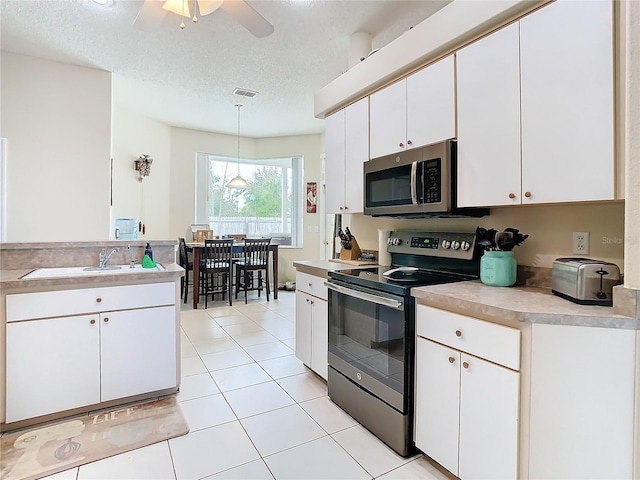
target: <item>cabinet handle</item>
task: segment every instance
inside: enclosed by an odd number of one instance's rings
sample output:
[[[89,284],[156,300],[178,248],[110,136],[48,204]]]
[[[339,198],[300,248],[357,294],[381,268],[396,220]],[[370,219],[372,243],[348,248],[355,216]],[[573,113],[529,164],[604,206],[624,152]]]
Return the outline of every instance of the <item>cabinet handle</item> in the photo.
[[[467,362],[463,362],[463,367],[466,369],[470,368],[469,367],[469,363]]]
[[[509,193],[509,195],[508,195],[510,199],[513,199],[517,196],[513,193]]]
[[[304,300],[307,301],[305,302],[309,303],[309,299],[308,298]]]
[[[449,362],[453,364],[455,362],[455,358],[452,356],[451,356],[448,358]]]
[[[313,305],[314,303],[313,299],[312,301],[311,299],[310,304]]]
[[[95,319],[91,319],[93,320],[90,320],[90,324],[92,325],[96,323]]]
[[[527,198],[530,198],[532,196],[531,192],[527,192],[529,191],[525,192],[524,196]]]
[[[344,208],[345,211],[348,210],[348,206],[345,205]]]
[[[410,140],[408,140],[407,143],[407,145],[410,145],[408,146],[412,145],[412,141]]]
[[[109,322],[109,318],[107,317],[105,317],[104,320],[105,323]]]
[[[456,330],[455,334],[456,334],[457,337],[461,337],[462,336],[462,332],[460,330]]]
[[[311,287],[312,287],[312,283],[308,283],[308,286]]]
[[[339,208],[341,211],[344,210],[344,209],[341,205]]]
[[[96,300],[97,303],[101,303],[102,302],[102,298],[100,297],[99,296]]]
[[[403,148],[404,147],[404,143],[400,142],[399,145],[400,148]]]

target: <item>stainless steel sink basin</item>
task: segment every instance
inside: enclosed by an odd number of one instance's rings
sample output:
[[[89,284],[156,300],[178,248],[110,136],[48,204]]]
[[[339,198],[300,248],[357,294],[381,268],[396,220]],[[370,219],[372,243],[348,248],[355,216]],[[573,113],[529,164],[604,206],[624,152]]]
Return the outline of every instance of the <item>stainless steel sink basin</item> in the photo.
[[[67,277],[122,274],[141,273],[152,273],[166,270],[161,264],[157,264],[154,268],[143,268],[140,264],[136,264],[133,269],[128,265],[109,265],[103,268],[95,267],[84,267],[80,266],[68,267],[62,267],[40,268],[33,271],[21,277],[23,279],[58,278],[63,277]]]

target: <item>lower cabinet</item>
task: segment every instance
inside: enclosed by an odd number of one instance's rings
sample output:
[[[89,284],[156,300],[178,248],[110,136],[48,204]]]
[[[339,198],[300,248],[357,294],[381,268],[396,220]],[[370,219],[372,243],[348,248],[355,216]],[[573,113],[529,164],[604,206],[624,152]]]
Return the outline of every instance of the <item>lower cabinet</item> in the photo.
[[[327,358],[328,346],[328,306],[326,298],[326,287],[324,287],[324,278],[298,273],[296,277],[296,356],[306,365],[319,375],[326,380],[328,373],[328,362]],[[317,294],[313,295],[305,291],[305,288]],[[321,298],[323,294],[325,298]]]
[[[519,331],[427,307],[418,306],[416,353],[415,445],[460,479],[484,478],[516,479],[518,475],[518,439],[520,374],[516,370],[494,363],[496,358],[513,356],[507,350],[519,350]],[[513,344],[503,352],[496,352],[495,357],[488,349],[497,341]],[[490,361],[460,350],[461,348],[489,353]],[[518,365],[515,357],[509,365]],[[427,336],[437,337],[434,341]],[[452,346],[441,344],[446,341]]]
[[[136,301],[119,300],[123,287],[22,294],[15,295],[8,301],[12,306],[6,328],[6,423],[10,423],[118,399],[172,388],[178,385],[177,333],[174,283],[139,286],[138,291],[145,293],[137,301],[140,306],[156,302],[161,307],[131,308]],[[59,295],[65,299],[60,308],[71,315],[37,318],[27,318],[36,315],[44,316],[44,311],[35,313],[31,307],[26,313],[22,306],[44,298],[56,299]],[[95,307],[71,301],[77,292],[78,298],[89,297],[96,299],[99,304],[110,304],[117,308],[125,305],[128,309],[80,314]]]

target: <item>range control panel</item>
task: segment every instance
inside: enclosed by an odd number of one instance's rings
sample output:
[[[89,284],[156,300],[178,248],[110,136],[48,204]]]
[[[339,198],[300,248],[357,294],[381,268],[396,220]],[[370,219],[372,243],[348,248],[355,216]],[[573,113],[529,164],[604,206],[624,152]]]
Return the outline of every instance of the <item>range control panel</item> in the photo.
[[[472,259],[475,247],[475,233],[443,232],[420,232],[392,231],[387,242],[387,249],[389,253],[396,253],[466,259]]]

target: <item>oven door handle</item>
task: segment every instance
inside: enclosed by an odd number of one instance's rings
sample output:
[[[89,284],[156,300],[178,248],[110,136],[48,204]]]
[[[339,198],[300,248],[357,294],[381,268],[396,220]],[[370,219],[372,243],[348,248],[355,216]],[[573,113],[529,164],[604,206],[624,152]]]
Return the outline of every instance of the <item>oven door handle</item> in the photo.
[[[411,172],[411,196],[412,204],[415,204],[414,205],[418,203],[417,194],[417,173],[418,163],[417,161],[412,163]]]
[[[404,310],[404,302],[367,293],[344,287],[328,282],[324,282],[324,285],[329,289],[346,295],[392,308],[398,310]]]

